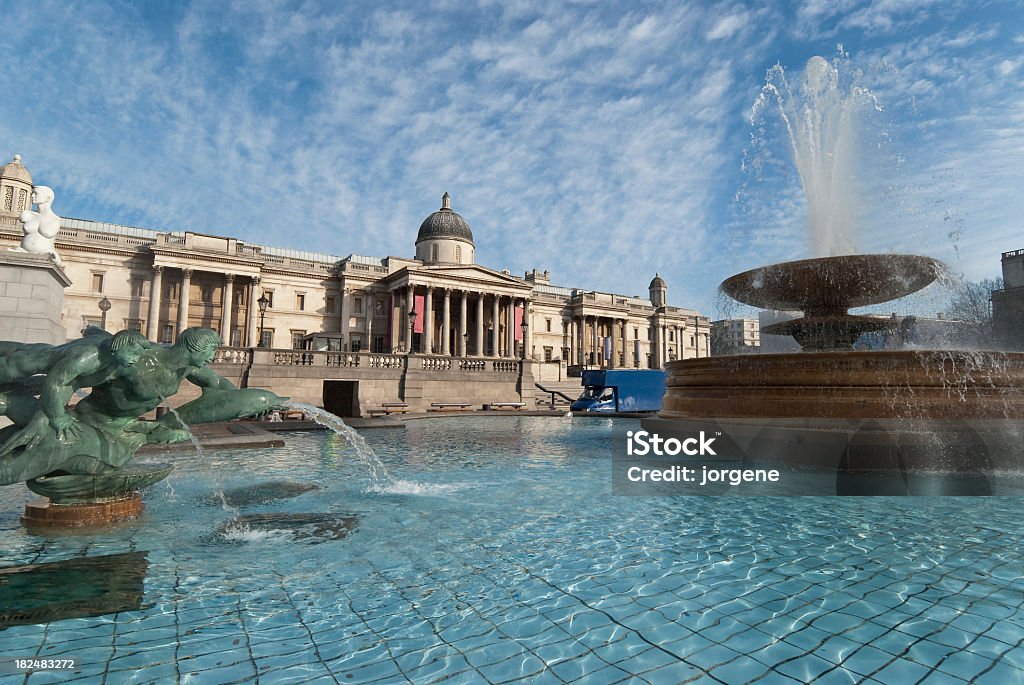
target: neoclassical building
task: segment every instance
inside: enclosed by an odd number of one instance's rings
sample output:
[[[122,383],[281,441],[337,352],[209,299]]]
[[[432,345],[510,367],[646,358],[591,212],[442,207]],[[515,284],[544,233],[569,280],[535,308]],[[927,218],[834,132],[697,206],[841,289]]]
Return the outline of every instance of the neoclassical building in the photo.
[[[533,270],[520,277],[476,264],[474,239],[469,224],[451,208],[451,198],[445,192],[440,208],[425,218],[415,239],[415,257],[337,256],[251,244],[239,239],[184,231],[165,232],[101,222],[64,218],[56,243],[72,285],[66,289],[63,323],[71,339],[87,324],[103,325],[110,330],[137,329],[155,341],[170,342],[187,326],[206,326],[218,331],[228,347],[319,350],[358,353],[413,353],[453,358],[526,358],[536,363],[540,379],[581,367],[656,368],[671,360],[709,355],[709,320],[690,309],[668,306],[666,282],[657,274],[649,285],[649,299],[551,285],[548,271]],[[33,177],[18,158],[0,168],[0,247],[17,245],[23,235],[17,215],[29,206]],[[60,214],[59,188],[53,208]]]

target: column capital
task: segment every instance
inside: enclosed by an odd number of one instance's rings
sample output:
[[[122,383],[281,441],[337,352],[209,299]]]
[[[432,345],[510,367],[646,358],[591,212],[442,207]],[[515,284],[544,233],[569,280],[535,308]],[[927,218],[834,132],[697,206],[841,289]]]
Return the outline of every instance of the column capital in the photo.
[[[152,267],[153,271],[157,274],[162,274],[165,268],[163,265],[153,265]]]
[[[189,278],[193,275],[194,271],[192,268],[182,268],[182,273],[184,277]]]
[[[261,277],[257,275],[258,276],[254,276],[250,277],[250,281],[252,285],[257,286],[261,283]]]
[[[233,282],[235,278],[235,274],[229,273],[227,273],[223,275],[227,283],[228,282]]]

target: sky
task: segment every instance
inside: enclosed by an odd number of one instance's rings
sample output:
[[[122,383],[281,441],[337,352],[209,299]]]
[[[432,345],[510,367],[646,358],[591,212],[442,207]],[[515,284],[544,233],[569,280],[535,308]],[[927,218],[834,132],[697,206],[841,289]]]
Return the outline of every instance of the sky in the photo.
[[[669,302],[715,318],[735,312],[716,292],[722,279],[755,266],[812,256],[806,204],[782,119],[771,107],[752,112],[770,69],[778,64],[796,85],[809,58],[821,55],[871,93],[878,105],[858,114],[851,245],[855,252],[911,252],[943,259],[957,275],[974,281],[1000,275],[1000,253],[1024,246],[1024,6],[1017,2],[938,0],[811,0],[807,2],[552,2],[528,0],[330,2],[269,0],[145,2],[2,1],[5,51],[0,104],[0,155],[21,154],[36,183],[53,187],[58,215],[158,229],[234,236],[249,242],[339,255],[412,256],[417,229],[447,193],[474,233],[477,263],[521,275],[531,269],[549,270],[553,285],[645,296],[656,271],[667,281]]]

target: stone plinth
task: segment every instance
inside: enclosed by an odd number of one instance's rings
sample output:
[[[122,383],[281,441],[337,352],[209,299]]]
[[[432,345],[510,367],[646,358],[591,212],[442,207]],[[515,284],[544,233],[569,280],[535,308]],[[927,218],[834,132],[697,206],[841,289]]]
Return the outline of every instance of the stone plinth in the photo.
[[[67,334],[61,321],[64,299],[64,289],[72,283],[60,268],[46,255],[0,250],[0,340],[17,342],[59,344],[66,342]]]
[[[54,504],[47,499],[36,500],[26,505],[21,521],[28,527],[67,528],[98,526],[136,518],[142,514],[144,507],[141,497],[137,492],[127,496],[101,502],[73,504]]]

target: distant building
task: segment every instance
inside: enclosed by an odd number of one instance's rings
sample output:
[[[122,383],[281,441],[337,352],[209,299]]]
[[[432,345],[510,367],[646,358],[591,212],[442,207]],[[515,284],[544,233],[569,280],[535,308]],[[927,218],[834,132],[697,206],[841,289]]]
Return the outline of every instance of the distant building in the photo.
[[[760,328],[759,321],[754,319],[725,319],[711,322],[711,350],[712,356],[720,356],[746,354],[757,354],[760,350]]]
[[[763,310],[758,313],[760,353],[765,354],[775,354],[799,352],[802,348],[791,335],[772,335],[763,332],[768,326],[798,318],[803,315],[799,312],[772,310]]]
[[[1002,290],[993,291],[991,295],[994,337],[1000,346],[1011,349],[1024,349],[1024,248],[1002,254],[1002,274],[1004,286]]]
[[[167,232],[78,219],[64,219],[56,244],[72,284],[66,291],[63,321],[69,338],[77,337],[84,326],[105,323],[108,330],[136,329],[158,342],[172,342],[183,328],[203,325],[219,332],[226,346],[397,354],[407,352],[448,357],[520,358],[572,368],[661,368],[670,360],[709,356],[710,321],[695,310],[668,305],[666,282],[657,274],[649,285],[649,299],[552,285],[547,271],[532,270],[521,277],[476,264],[474,236],[466,220],[452,209],[450,195],[444,194],[441,208],[422,221],[415,240],[415,257],[334,256],[311,251],[254,245],[237,238],[204,234],[185,230]],[[17,216],[30,206],[31,175],[19,161],[0,167],[0,248],[17,245],[23,235]],[[104,298],[111,306],[103,313],[97,305]],[[257,307],[261,296],[268,303],[264,313]],[[60,210],[59,188],[55,209]]]

